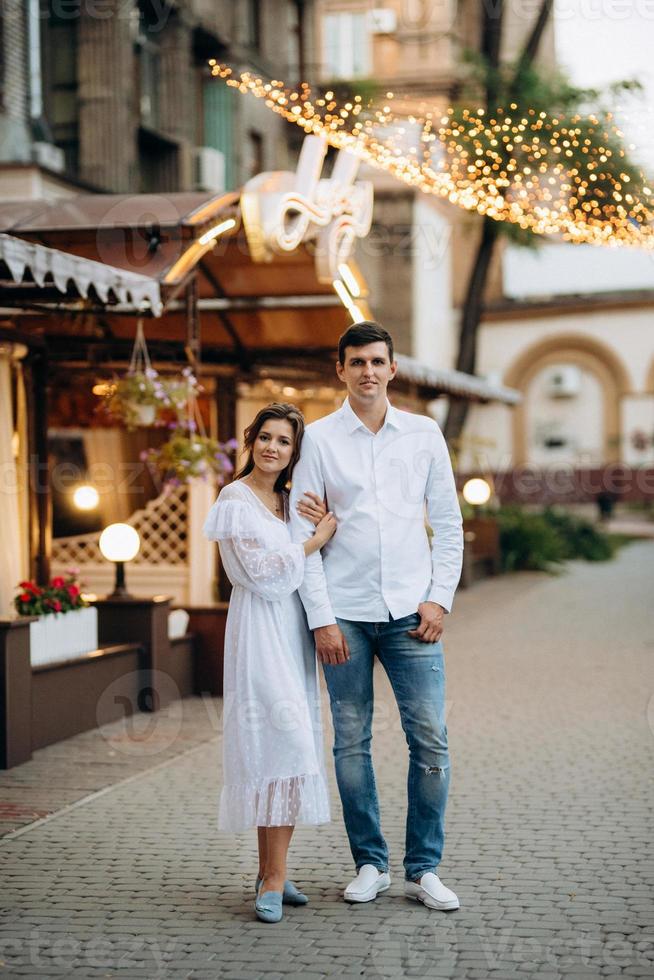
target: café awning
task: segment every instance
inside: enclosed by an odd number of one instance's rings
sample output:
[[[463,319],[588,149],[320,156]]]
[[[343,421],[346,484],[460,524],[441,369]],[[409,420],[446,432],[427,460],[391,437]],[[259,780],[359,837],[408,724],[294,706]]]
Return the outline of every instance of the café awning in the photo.
[[[186,343],[188,332],[188,286],[193,283],[195,306],[200,315],[203,359],[239,360],[263,351],[330,351],[351,319],[329,283],[318,282],[311,242],[269,262],[253,263],[240,220],[240,194],[172,193],[159,195],[85,195],[54,201],[0,202],[0,230],[20,238],[158,282],[164,314],[151,328],[146,325],[147,342]],[[89,305],[89,312],[102,312],[106,340],[127,341],[134,338],[138,311],[132,302],[101,310]],[[56,322],[57,337],[69,334],[82,346],[84,339],[73,317],[63,315]],[[49,331],[50,327],[26,309],[20,314],[23,328]],[[217,238],[211,239],[216,229],[227,222],[232,226]]]
[[[170,350],[188,343],[191,318],[199,316],[202,357],[204,364],[235,364],[252,370],[256,364],[309,367],[333,377],[333,360],[338,338],[352,320],[330,283],[318,280],[311,241],[265,262],[254,262],[241,223],[241,194],[181,193],[123,195],[93,194],[51,201],[0,201],[0,237],[14,243],[14,290],[3,290],[3,298],[13,295],[12,305],[19,309],[25,284],[16,280],[21,262],[35,280],[49,263],[52,291],[65,284],[69,298],[85,297],[86,303],[63,302],[63,294],[40,296],[38,312],[27,304],[20,311],[20,329],[44,334],[53,358],[84,359],[88,345],[98,346],[98,333],[78,313],[102,315],[102,342],[108,357],[121,357],[131,346],[144,302],[157,319],[144,327],[152,355],[165,358]],[[498,401],[511,406],[520,400],[520,393],[461,372],[433,368],[400,354],[398,381],[427,399],[443,394],[481,402]],[[370,315],[363,291],[357,303],[366,317]]]
[[[415,359],[398,353],[396,357],[398,365],[398,377],[416,387],[419,393],[428,398],[433,391],[473,401],[486,402],[498,402],[510,405],[517,405],[523,397],[518,391],[460,371],[432,368]]]
[[[146,310],[159,317],[163,308],[158,280],[55,249],[26,241],[8,234],[0,233],[0,302],[12,304],[16,301],[23,304],[43,302],[49,299],[95,299],[104,304],[129,304],[138,310]]]

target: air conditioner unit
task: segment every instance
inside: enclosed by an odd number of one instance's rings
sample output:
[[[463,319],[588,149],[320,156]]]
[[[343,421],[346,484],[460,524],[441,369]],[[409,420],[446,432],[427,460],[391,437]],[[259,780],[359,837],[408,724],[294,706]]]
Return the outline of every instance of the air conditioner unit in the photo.
[[[581,387],[581,372],[575,365],[566,365],[553,369],[550,373],[547,380],[547,389],[548,393],[551,398],[570,398],[578,395]]]
[[[65,168],[65,154],[63,149],[52,144],[45,142],[38,141],[33,143],[33,159],[40,165],[55,172],[63,172]]]
[[[219,192],[225,192],[225,156],[223,152],[211,147],[199,147],[195,149],[194,160],[194,182],[196,190],[203,190]]]
[[[395,10],[379,7],[368,12],[368,29],[373,34],[390,34],[395,32],[397,27],[397,15]]]

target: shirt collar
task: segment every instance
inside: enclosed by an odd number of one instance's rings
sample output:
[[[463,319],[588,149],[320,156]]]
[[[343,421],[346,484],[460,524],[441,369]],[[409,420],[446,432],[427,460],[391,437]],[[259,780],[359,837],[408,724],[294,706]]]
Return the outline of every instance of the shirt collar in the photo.
[[[346,397],[340,410],[346,425],[348,434],[350,434],[359,428],[367,428],[352,408],[347,397]],[[383,427],[387,425],[396,428],[400,428],[400,423],[398,411],[392,406],[390,402],[386,399],[387,410]]]

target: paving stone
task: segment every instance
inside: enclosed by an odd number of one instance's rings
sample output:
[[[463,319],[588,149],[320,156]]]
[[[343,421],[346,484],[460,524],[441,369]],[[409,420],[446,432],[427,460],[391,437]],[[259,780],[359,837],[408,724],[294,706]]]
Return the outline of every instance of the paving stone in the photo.
[[[156,754],[125,752],[125,723],[115,722],[108,739],[96,731],[38,751],[31,763],[0,774],[0,832],[16,826],[20,832],[1,841],[0,975],[163,980],[329,978],[376,980],[422,976],[452,980],[566,980],[652,976],[654,871],[641,857],[650,847],[652,729],[648,723],[648,702],[654,687],[650,594],[654,571],[654,542],[630,545],[611,563],[572,563],[564,576],[514,575],[488,581],[458,596],[445,633],[449,737],[453,764],[442,879],[461,896],[462,910],[446,915],[406,901],[402,892],[407,750],[388,683],[379,669],[373,743],[384,828],[391,850],[392,889],[372,904],[351,907],[342,902],[342,890],[353,875],[326,738],[334,821],[322,828],[298,828],[293,838],[291,875],[311,894],[308,908],[286,909],[280,925],[258,923],[252,908],[256,857],[255,834],[219,834],[215,821],[220,772],[222,706],[219,699],[186,698],[175,738]],[[154,735],[164,740],[176,724],[174,710],[159,712]],[[54,814],[33,823],[21,807]],[[14,822],[6,820],[9,806],[16,807]]]

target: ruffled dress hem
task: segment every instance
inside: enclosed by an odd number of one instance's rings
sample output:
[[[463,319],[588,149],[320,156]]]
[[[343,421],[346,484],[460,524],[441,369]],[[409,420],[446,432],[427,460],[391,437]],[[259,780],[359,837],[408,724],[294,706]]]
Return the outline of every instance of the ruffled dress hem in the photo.
[[[260,826],[285,826],[303,824],[321,824],[330,822],[329,793],[323,773],[313,773],[264,781],[259,783],[227,785],[223,786],[220,796],[218,816],[218,829],[222,831],[237,832]]]

